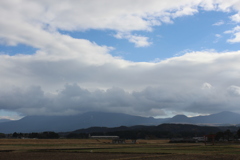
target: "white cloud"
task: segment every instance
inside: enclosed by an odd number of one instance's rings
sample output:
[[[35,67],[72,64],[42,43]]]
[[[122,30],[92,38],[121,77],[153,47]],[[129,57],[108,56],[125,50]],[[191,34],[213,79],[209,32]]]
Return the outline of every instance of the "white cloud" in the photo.
[[[156,58],[153,60],[149,62],[151,63],[158,63],[162,61],[160,58]]]
[[[224,21],[222,20],[220,21],[219,21],[213,24],[213,26],[220,26],[224,24]]]
[[[216,40],[215,38],[214,43],[217,43],[222,37],[222,35],[220,34],[215,34]]]
[[[185,7],[181,10],[179,10],[171,15],[173,16],[171,17],[175,18],[184,16],[189,15],[193,15],[199,12],[198,11],[196,8],[192,8],[192,6],[188,7],[184,6]],[[194,5],[193,7],[195,7]]]
[[[223,37],[219,34],[215,34],[215,37],[219,38]]]
[[[1,43],[5,43],[9,45],[15,45],[18,43],[22,43],[30,45],[35,42],[38,36],[38,41],[49,37],[49,33],[60,30],[74,31],[77,30],[82,31],[90,29],[107,29],[119,32],[131,33],[133,31],[152,31],[154,26],[160,25],[163,23],[173,23],[174,18],[193,14],[197,13],[199,8],[206,9],[226,11],[230,9],[237,10],[239,9],[239,1],[233,1],[228,2],[222,1],[215,1],[217,2],[202,0],[195,1],[189,0],[185,0],[177,2],[174,0],[170,0],[165,2],[155,0],[145,1],[141,0],[136,4],[135,0],[110,1],[104,0],[100,1],[96,0],[86,1],[77,1],[73,0],[71,1],[59,0],[45,1],[47,0],[39,1],[33,1],[21,0],[19,1],[7,1],[9,2],[1,1],[0,4],[1,7],[0,12],[1,16],[0,21],[0,29]],[[147,46],[150,44],[147,37],[136,35],[132,35],[129,41],[136,44],[136,46]],[[38,49],[41,46],[35,44]]]
[[[240,52],[213,53],[205,51],[206,52],[197,52],[187,53],[181,56],[172,58],[156,63],[139,63],[127,62],[123,65],[116,60],[104,63],[84,63],[81,59],[81,54],[66,58],[64,57],[60,58],[56,53],[50,60],[48,55],[41,54],[31,55],[11,56],[1,55],[0,60],[1,67],[0,71],[1,77],[0,105],[2,109],[20,112],[27,115],[42,114],[71,114],[94,110],[111,111],[143,115],[147,116],[152,114],[152,110],[165,111],[181,111],[203,113],[212,113],[218,110],[228,110],[238,111],[239,98],[236,98],[236,94],[230,94],[231,85],[240,86],[239,80],[240,74],[239,70]],[[196,108],[201,106],[201,109]]]
[[[147,37],[135,35],[131,35],[128,39],[130,40],[128,41],[134,43],[136,47],[146,47],[151,45],[151,42],[148,41],[149,38]]]
[[[225,31],[226,34],[233,34],[234,36],[235,37],[227,40],[227,41],[231,43],[239,43],[240,41],[240,26],[237,26],[231,30]]]
[[[208,90],[212,88],[212,85],[206,82],[206,84],[205,82],[202,86],[202,89],[207,89]]]
[[[151,45],[151,42],[149,42],[148,37],[146,37],[138,35],[133,35],[129,33],[125,33],[119,32],[113,36],[116,38],[121,39],[126,39],[130,42],[135,44],[135,47],[146,47]]]
[[[230,16],[230,19],[235,22],[240,23],[240,12],[234,15]]]
[[[240,87],[239,86],[235,86],[233,85],[229,87],[228,88],[229,94],[235,96],[240,97]]]

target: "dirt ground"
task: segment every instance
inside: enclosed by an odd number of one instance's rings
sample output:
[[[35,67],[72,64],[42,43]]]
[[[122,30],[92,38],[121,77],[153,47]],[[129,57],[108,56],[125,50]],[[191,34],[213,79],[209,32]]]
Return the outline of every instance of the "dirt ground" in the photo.
[[[163,154],[165,155],[159,154],[130,154],[108,153],[76,153],[56,152],[0,152],[0,159],[3,160],[133,160],[165,160],[240,160],[240,156],[234,155],[190,155],[184,154],[186,155],[174,154]]]
[[[126,144],[112,144],[110,140],[80,139],[58,139],[54,140],[46,139],[0,139],[0,160],[240,160],[240,144],[217,144],[213,146],[196,143],[190,143],[176,144],[168,143],[168,140],[138,140],[138,144],[132,144],[129,142]]]

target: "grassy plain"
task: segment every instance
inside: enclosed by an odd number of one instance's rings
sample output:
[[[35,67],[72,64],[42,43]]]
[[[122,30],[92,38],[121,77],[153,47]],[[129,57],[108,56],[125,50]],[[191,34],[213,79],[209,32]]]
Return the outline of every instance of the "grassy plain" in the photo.
[[[133,159],[140,160],[154,160],[161,159],[165,160],[176,159],[196,160],[201,159],[215,159],[213,160],[222,159],[235,160],[240,159],[240,144],[226,143],[218,143],[213,146],[209,144],[206,147],[204,143],[168,143],[168,140],[138,140],[136,144],[132,144],[128,140],[126,144],[112,144],[111,140],[91,139],[0,139],[0,159],[9,160],[13,160],[17,159],[21,160],[45,160],[49,159],[54,160],[70,160],[77,159],[92,160],[90,159],[99,160],[108,160],[112,159],[125,160]]]

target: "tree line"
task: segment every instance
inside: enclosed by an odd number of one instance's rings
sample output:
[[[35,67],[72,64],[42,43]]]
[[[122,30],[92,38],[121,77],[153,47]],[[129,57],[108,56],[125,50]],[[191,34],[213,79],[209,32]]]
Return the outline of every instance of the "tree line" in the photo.
[[[49,132],[45,131],[47,132],[36,133],[38,132],[26,133],[19,133],[15,132],[12,134],[6,134],[0,133],[0,137],[3,138],[30,138],[34,139],[32,138],[43,139],[58,139],[60,137],[58,133],[53,132]]]
[[[11,134],[0,133],[0,138],[29,138],[46,139],[67,138],[76,138],[85,139],[89,138],[89,135],[94,136],[118,136],[123,139],[153,139],[164,138],[168,139],[175,138],[182,138],[201,137],[205,135],[211,134],[215,134],[215,141],[229,141],[236,140],[240,139],[240,128],[231,129],[227,128],[222,128],[220,129],[216,127],[215,128],[211,127],[206,127],[190,125],[176,124],[167,124],[163,125],[154,127],[148,127],[142,126],[132,127],[104,128],[90,128],[87,130],[81,130],[77,132],[59,133],[48,131],[39,133],[35,132],[29,133],[19,133],[15,132]]]
[[[204,132],[184,131],[179,132],[163,131],[157,131],[137,130],[120,131],[108,132],[93,132],[92,131],[91,136],[116,136],[116,135],[123,139],[153,139],[164,138],[168,139],[175,138],[187,138],[198,137],[202,137],[209,134],[215,134],[215,140],[218,141],[232,141],[240,139],[240,129],[239,129],[235,132],[236,131],[231,131],[228,129],[224,131],[214,132],[216,133],[210,132]],[[66,138],[76,138],[85,139],[89,137],[89,133],[70,133],[66,135]]]

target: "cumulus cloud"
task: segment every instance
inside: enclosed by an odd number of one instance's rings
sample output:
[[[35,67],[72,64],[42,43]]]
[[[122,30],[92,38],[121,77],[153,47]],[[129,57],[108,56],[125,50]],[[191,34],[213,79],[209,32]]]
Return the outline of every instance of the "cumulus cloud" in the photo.
[[[233,85],[229,87],[228,88],[229,94],[235,96],[239,97],[240,95],[240,87],[239,86],[235,86]]]
[[[230,19],[234,22],[240,23],[240,12],[234,15],[230,16]]]
[[[212,42],[216,43],[220,42],[219,41],[222,37],[222,35],[220,34],[215,34],[215,40]]]
[[[191,15],[197,13],[200,7],[205,10],[218,10],[227,11],[230,9],[239,10],[239,1],[233,1],[230,2],[220,1],[215,2],[211,1],[196,1],[186,0],[177,2],[173,0],[166,2],[162,2],[154,0],[151,0],[147,2],[141,0],[137,2],[133,0],[111,1],[104,0],[100,2],[98,0],[84,1],[74,1],[76,0],[68,1],[63,0],[45,1],[33,1],[21,0],[19,1],[2,1],[0,13],[3,15],[0,20],[1,32],[0,34],[1,38],[1,42],[10,45],[15,45],[18,43],[22,43],[32,45],[37,40],[33,37],[38,37],[39,41],[48,37],[50,32],[61,30],[74,31],[78,30],[82,31],[90,29],[105,29],[114,30],[118,32],[147,31],[151,31],[155,25],[156,26],[161,25],[161,23],[172,23],[174,18],[182,16]],[[141,42],[140,46],[143,45],[145,46],[149,44],[146,37],[138,36],[132,36],[131,41],[132,43],[139,44],[136,42]],[[37,48],[40,47],[40,44],[35,44]],[[6,19],[10,20],[12,21],[7,21]],[[26,41],[27,38],[30,41]]]
[[[224,21],[222,20],[219,21],[213,24],[213,26],[220,26],[224,24]]]
[[[196,6],[189,6],[191,7],[183,6],[185,7],[181,9],[183,10],[179,10],[171,15],[173,16],[171,17],[175,18],[188,15],[193,15],[199,12],[198,11],[195,7]]]
[[[206,84],[205,82],[202,86],[202,89],[206,90],[210,90],[212,87],[212,85],[206,82]]]
[[[231,43],[239,43],[240,41],[240,26],[237,26],[231,30],[225,31],[226,34],[233,34],[234,36],[235,37],[227,40],[227,41]]]
[[[184,111],[202,113],[215,112],[217,107],[219,111],[229,109],[238,111],[239,97],[238,92],[240,84],[239,81],[239,67],[240,52],[213,53],[204,51],[206,52],[197,52],[187,53],[181,56],[172,58],[156,63],[139,63],[127,62],[123,67],[121,63],[117,63],[91,64],[82,63],[77,57],[65,59],[58,59],[48,60],[43,58],[42,55],[34,55],[9,56],[1,55],[1,82],[0,103],[1,109],[6,109],[19,112],[27,115],[42,114],[74,114],[92,110],[121,112],[142,115],[153,115],[153,110],[158,110],[160,114],[169,111]],[[235,87],[231,86],[235,83]]]
[[[150,1],[141,0],[137,2],[133,0],[112,1],[102,0],[81,1],[49,0],[35,1],[21,0],[17,1],[0,1],[0,44],[14,46],[18,44],[24,44],[36,48],[37,52],[30,55],[21,54],[10,56],[6,54],[0,54],[0,89],[0,109],[15,111],[26,115],[47,114],[61,115],[66,114],[74,114],[93,110],[121,112],[149,116],[171,111],[183,111],[197,113],[211,113],[223,110],[239,111],[239,71],[240,51],[219,53],[211,51],[188,52],[183,55],[156,62],[141,62],[137,63],[124,60],[120,58],[111,56],[112,46],[102,46],[85,39],[77,39],[67,35],[61,34],[60,30],[67,31],[83,31],[91,29],[102,30],[111,30],[116,33],[115,38],[126,39],[137,47],[145,47],[151,45],[149,38],[138,34],[132,34],[136,31],[146,31],[151,32],[155,26],[159,26],[163,23],[173,23],[176,17],[196,14],[200,8],[204,10],[216,10],[220,11],[239,10],[239,1],[215,1],[203,0],[195,1],[189,0],[177,1],[173,0],[165,1],[150,0]],[[228,42],[239,42],[239,26],[228,32],[236,36]]]
[[[120,32],[116,34],[115,33],[114,37],[120,39],[126,39],[130,42],[135,44],[136,47],[146,47],[151,45],[151,42],[149,42],[148,37],[137,35],[133,35],[129,33],[122,33]]]
[[[40,87],[32,86],[25,90],[21,90],[14,88],[10,91],[11,94],[1,93],[1,96],[6,96],[0,100],[0,105],[5,107],[1,109],[9,109],[23,113],[25,115],[68,115],[80,113],[88,111],[96,111],[119,112],[131,114],[136,114],[146,116],[152,115],[153,116],[160,116],[165,114],[165,111],[205,113],[213,113],[217,110],[226,110],[226,106],[231,109],[238,111],[238,107],[240,94],[239,86],[231,86],[227,88],[219,88],[214,90],[205,83],[202,91],[201,86],[197,86],[193,89],[189,87],[184,88],[188,91],[183,92],[184,89],[162,87],[148,87],[140,91],[129,92],[117,87],[110,88],[106,90],[100,90],[90,91],[81,87],[76,84],[66,84],[62,90],[55,94],[49,93],[44,93]],[[159,111],[156,113],[152,112],[154,111]]]

